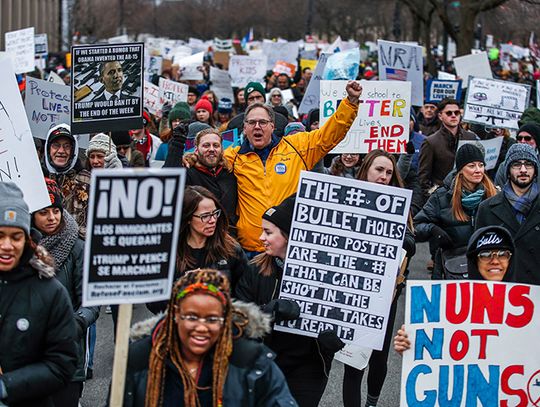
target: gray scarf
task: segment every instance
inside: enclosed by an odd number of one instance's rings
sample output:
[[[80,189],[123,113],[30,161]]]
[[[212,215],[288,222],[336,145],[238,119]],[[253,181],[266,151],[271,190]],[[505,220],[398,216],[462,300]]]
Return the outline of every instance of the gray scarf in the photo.
[[[40,245],[44,246],[50,253],[54,260],[56,269],[60,268],[67,258],[78,238],[78,226],[72,215],[64,209],[62,214],[64,222],[64,227],[53,235],[44,235],[40,241]]]

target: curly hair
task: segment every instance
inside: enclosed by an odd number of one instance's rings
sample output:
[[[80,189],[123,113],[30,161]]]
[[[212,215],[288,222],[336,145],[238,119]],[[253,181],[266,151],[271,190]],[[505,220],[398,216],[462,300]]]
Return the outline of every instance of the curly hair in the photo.
[[[211,294],[207,291],[199,288],[192,289],[200,285],[211,285],[218,289],[220,298],[225,298],[224,311],[224,320],[221,332],[214,349],[214,356],[212,370],[212,384],[213,406],[218,407],[222,406],[223,390],[228,370],[229,358],[232,352],[232,345],[233,341],[232,328],[233,311],[230,294],[230,286],[227,278],[217,270],[207,269],[201,269],[188,272],[174,284],[165,317],[160,323],[154,335],[149,361],[149,369],[147,382],[145,407],[157,407],[163,405],[163,393],[165,385],[166,361],[170,360],[178,371],[181,378],[184,391],[184,406],[200,407],[197,391],[197,384],[190,372],[183,358],[181,350],[181,342],[175,319],[175,309],[184,299],[190,295],[201,293]],[[190,286],[192,290],[182,297],[180,293]]]

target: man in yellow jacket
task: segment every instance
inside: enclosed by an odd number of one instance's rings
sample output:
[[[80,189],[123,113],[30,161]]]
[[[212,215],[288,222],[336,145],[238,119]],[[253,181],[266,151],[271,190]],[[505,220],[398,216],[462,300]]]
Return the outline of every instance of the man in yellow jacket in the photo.
[[[246,137],[242,145],[225,150],[224,157],[229,162],[238,181],[238,201],[237,212],[239,218],[237,224],[238,240],[245,250],[251,252],[260,252],[264,250],[259,238],[262,232],[261,221],[263,213],[270,207],[277,205],[296,191],[301,170],[309,170],[344,138],[357,115],[359,98],[363,90],[359,83],[351,81],[346,85],[347,98],[342,101],[336,111],[321,128],[310,132],[301,132],[287,137],[279,138],[273,135],[274,125],[274,111],[264,104],[256,103],[249,106],[244,115],[244,133]]]

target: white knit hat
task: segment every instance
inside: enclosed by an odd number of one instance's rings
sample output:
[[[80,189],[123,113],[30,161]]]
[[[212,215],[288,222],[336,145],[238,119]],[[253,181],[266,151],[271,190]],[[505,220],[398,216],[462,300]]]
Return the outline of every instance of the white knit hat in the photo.
[[[112,152],[116,152],[116,146],[112,140],[109,136],[103,133],[99,133],[90,139],[87,150],[87,156],[92,152],[96,151],[103,152],[106,156]]]

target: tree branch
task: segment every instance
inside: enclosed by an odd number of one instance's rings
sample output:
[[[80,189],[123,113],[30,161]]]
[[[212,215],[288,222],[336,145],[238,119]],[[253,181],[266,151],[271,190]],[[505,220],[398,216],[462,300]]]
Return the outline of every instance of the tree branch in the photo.
[[[478,3],[478,4],[476,9],[480,12],[487,11],[496,8],[501,5],[507,2],[509,0],[483,0]]]
[[[444,5],[438,0],[429,0],[434,7],[445,29],[450,37],[455,41],[457,37],[457,33],[452,23],[449,18]]]

